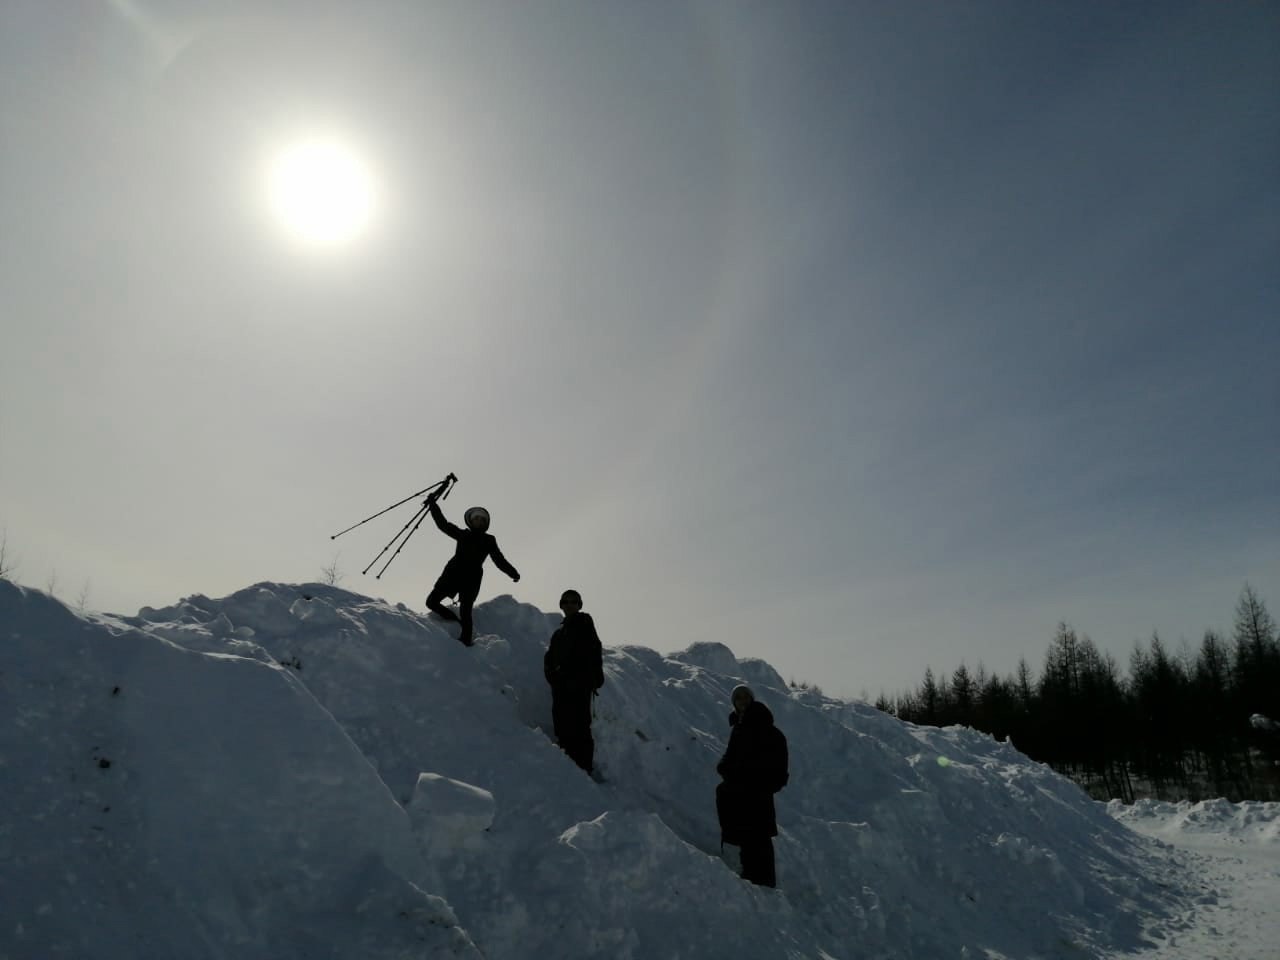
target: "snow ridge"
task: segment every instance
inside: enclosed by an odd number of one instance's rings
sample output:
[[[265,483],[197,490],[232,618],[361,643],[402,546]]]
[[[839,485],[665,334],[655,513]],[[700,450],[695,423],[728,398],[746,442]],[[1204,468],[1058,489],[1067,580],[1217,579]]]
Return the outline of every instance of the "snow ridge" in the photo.
[[[216,601],[200,595],[132,617],[74,614],[55,600],[0,580],[0,789],[11,801],[0,830],[0,956],[241,958],[574,957],[1080,957],[1145,945],[1137,918],[1186,911],[1194,891],[1169,882],[1167,852],[1123,827],[1071,783],[1005,745],[971,730],[915,728],[862,704],[791,690],[763,660],[738,660],[725,644],[699,643],[667,656],[642,647],[606,648],[606,676],[594,726],[603,785],[584,776],[550,740],[550,698],[541,674],[541,655],[556,618],[505,595],[476,607],[477,646],[463,649],[442,626],[403,607],[330,586],[261,583]],[[791,744],[791,785],[778,796],[778,891],[753,888],[735,876],[732,849],[721,853],[714,809],[715,763],[726,742],[729,691],[745,680],[770,707]],[[608,644],[607,614],[595,618]]]

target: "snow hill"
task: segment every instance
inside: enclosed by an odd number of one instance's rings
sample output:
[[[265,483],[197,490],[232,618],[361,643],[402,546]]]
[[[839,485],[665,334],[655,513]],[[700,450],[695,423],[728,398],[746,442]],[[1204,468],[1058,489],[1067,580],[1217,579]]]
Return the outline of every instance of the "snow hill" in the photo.
[[[767,662],[736,658],[726,645],[702,642],[666,656],[642,647],[608,648],[595,728],[602,785],[585,776],[554,744],[540,657],[557,618],[505,596],[476,607],[477,646],[464,649],[442,626],[406,608],[324,585],[257,584],[218,601],[198,595],[133,617],[75,613],[53,598],[0,580],[0,958],[395,959],[445,956],[505,958],[1044,958],[1092,956],[1144,946],[1140,920],[1187,914],[1199,889],[1172,876],[1170,850],[1125,828],[1071,783],[1005,744],[969,730],[914,728],[865,705],[791,689]],[[729,692],[744,680],[770,708],[791,743],[791,784],[779,796],[778,891],[754,888],[736,877],[733,847],[721,852],[714,810],[715,762],[726,744]],[[609,611],[592,611],[607,645]]]

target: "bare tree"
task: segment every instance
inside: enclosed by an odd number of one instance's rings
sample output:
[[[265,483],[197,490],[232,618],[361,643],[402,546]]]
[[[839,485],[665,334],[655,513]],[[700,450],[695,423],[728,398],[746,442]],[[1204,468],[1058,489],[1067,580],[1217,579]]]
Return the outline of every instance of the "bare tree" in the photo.
[[[86,610],[91,588],[90,580],[87,577],[82,587],[77,595],[75,608],[78,613],[83,614]]]
[[[10,551],[7,545],[7,531],[0,529],[0,578],[10,579],[16,573],[17,565],[17,559]]]
[[[48,596],[52,597],[56,596],[57,583],[58,581],[56,568],[52,568],[46,583],[46,592]]]
[[[345,577],[345,573],[340,569],[339,564],[340,552],[335,554],[331,562],[326,566],[322,567],[320,582],[332,586],[336,586],[340,584]]]

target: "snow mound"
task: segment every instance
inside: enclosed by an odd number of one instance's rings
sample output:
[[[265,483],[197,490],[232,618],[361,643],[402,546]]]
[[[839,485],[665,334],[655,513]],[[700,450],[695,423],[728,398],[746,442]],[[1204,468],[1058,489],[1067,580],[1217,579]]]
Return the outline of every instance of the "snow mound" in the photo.
[[[956,956],[1057,957],[1136,948],[1142,941],[1133,917],[1185,909],[1193,891],[1177,885],[1164,850],[1128,830],[1072,784],[1008,746],[966,729],[916,729],[863,704],[790,689],[764,661],[738,660],[724,643],[697,643],[669,657],[642,647],[609,648],[594,725],[602,785],[585,776],[554,744],[541,654],[557,618],[505,596],[476,608],[477,646],[465,649],[437,624],[404,608],[329,586],[259,583],[217,601],[200,595],[132,617],[78,616],[43,595],[0,582],[0,787],[11,811],[0,845],[0,956],[239,958],[486,956],[921,958]],[[726,743],[729,692],[745,679],[767,703],[791,743],[791,785],[778,796],[778,891],[753,887],[739,880],[720,844],[714,809],[715,763]]]
[[[1196,802],[1183,801],[1174,803],[1145,799],[1128,806],[1116,801],[1109,802],[1106,809],[1118,820],[1149,834],[1159,836],[1209,834],[1216,836],[1230,836],[1234,841],[1267,846],[1280,846],[1280,803],[1253,801],[1234,803],[1219,799]]]
[[[401,958],[429,948],[447,956],[479,956],[446,904],[413,883],[427,874],[405,814],[359,750],[290,670],[260,658],[188,649],[168,637],[235,649],[239,642],[215,615],[202,625],[180,621],[144,633],[110,617],[79,618],[56,601],[0,580],[0,619],[6,636],[0,647],[0,792],[5,796],[5,827],[0,834],[0,956],[190,958],[245,956]]]

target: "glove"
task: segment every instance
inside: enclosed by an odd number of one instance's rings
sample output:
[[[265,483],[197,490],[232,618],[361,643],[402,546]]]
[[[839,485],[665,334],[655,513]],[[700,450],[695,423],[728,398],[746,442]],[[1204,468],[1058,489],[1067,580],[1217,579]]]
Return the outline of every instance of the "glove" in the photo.
[[[517,574],[513,575],[512,579],[513,581],[518,583],[520,580],[520,576],[517,572]]]

